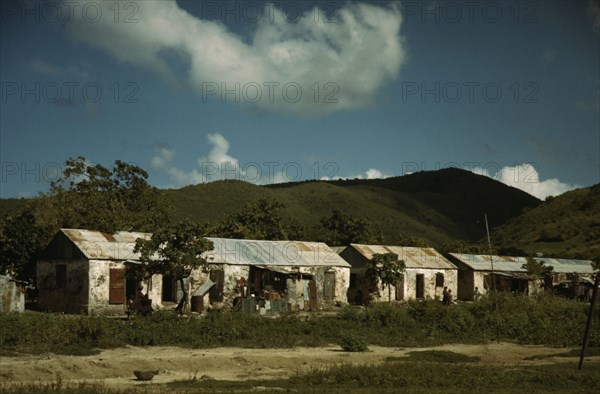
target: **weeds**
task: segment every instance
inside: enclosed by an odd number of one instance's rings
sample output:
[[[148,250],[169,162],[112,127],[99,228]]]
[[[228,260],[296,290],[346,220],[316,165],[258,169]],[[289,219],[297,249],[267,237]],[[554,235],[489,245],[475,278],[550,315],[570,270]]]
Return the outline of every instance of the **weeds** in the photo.
[[[137,317],[130,320],[116,320],[96,317],[33,313],[0,315],[0,351],[4,354],[16,352],[77,354],[93,354],[95,349],[112,348],[126,345],[143,346],[177,346],[199,348],[222,346],[233,346],[263,348],[316,347],[340,343],[340,333],[344,334],[349,349],[370,345],[399,347],[440,345],[446,343],[479,343],[496,337],[494,307],[491,299],[485,298],[479,302],[459,304],[447,308],[436,301],[411,301],[402,304],[390,303],[376,304],[366,308],[350,306],[343,307],[337,316],[313,316],[308,320],[300,319],[294,314],[285,314],[277,319],[266,319],[259,316],[240,313],[214,313],[202,318],[183,318],[174,313],[160,311],[147,318]],[[588,305],[572,301],[546,296],[531,298],[508,294],[498,294],[499,320],[501,339],[527,344],[542,344],[552,346],[580,346]],[[600,312],[595,313],[589,346],[600,346]]]

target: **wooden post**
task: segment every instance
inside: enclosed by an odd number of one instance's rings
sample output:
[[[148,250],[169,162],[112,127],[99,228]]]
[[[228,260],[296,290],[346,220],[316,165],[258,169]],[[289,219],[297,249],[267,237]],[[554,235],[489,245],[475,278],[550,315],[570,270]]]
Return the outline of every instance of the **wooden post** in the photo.
[[[498,297],[495,284],[495,274],[492,254],[491,241],[489,232],[489,228],[487,218],[487,214],[484,214],[488,244],[491,269],[492,292],[494,295],[495,314],[496,326],[496,337],[497,343],[500,343],[500,334],[499,317],[497,297]]]
[[[578,368],[580,370],[582,369],[585,353],[588,344],[589,338],[589,334],[591,330],[592,321],[593,317],[593,313],[598,295],[598,287],[600,284],[600,270],[596,275],[594,283],[594,287],[592,293],[592,298],[588,312],[587,320],[584,335],[582,347],[580,357]]]

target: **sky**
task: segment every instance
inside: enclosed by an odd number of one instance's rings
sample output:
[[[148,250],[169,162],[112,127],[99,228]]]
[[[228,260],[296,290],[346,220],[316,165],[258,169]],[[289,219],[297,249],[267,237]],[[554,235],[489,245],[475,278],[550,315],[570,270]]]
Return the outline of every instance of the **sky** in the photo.
[[[147,169],[152,186],[172,188],[224,179],[239,179],[259,185],[312,179],[379,178],[450,167],[468,169],[525,191],[541,199],[600,182],[600,7],[598,1],[291,1],[103,1],[99,0],[45,1],[0,1],[0,111],[1,197],[31,197],[48,190],[49,182],[57,179],[68,157],[84,156],[89,163],[110,166],[119,159]]]

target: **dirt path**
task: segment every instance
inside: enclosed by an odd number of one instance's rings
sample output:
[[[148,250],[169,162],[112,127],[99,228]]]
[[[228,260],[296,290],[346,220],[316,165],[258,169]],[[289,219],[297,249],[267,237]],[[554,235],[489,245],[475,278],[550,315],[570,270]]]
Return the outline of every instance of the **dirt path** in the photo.
[[[481,363],[504,365],[530,365],[557,361],[555,357],[539,360],[523,360],[528,356],[564,353],[566,349],[537,346],[525,346],[508,343],[490,343],[483,345],[452,344],[431,348],[390,348],[370,346],[371,351],[364,353],[348,353],[340,351],[338,346],[318,348],[268,349],[226,348],[200,349],[187,349],[171,347],[130,347],[107,350],[95,356],[71,356],[57,355],[4,357],[0,358],[0,380],[6,384],[17,383],[52,382],[61,379],[64,383],[87,382],[100,382],[111,387],[129,387],[149,383],[136,381],[132,370],[160,370],[151,383],[165,383],[171,381],[206,376],[215,379],[236,380],[285,378],[296,372],[343,363],[362,364],[378,364],[390,356],[400,357],[411,351],[436,349],[451,351],[481,358]],[[561,357],[561,361],[577,361]]]

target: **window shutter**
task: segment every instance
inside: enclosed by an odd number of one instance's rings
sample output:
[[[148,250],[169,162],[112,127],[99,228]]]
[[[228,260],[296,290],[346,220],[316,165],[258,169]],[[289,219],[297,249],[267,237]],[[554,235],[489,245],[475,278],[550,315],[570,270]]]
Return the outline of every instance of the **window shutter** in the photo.
[[[110,269],[109,274],[109,304],[124,304],[126,300],[125,291],[125,269]]]

